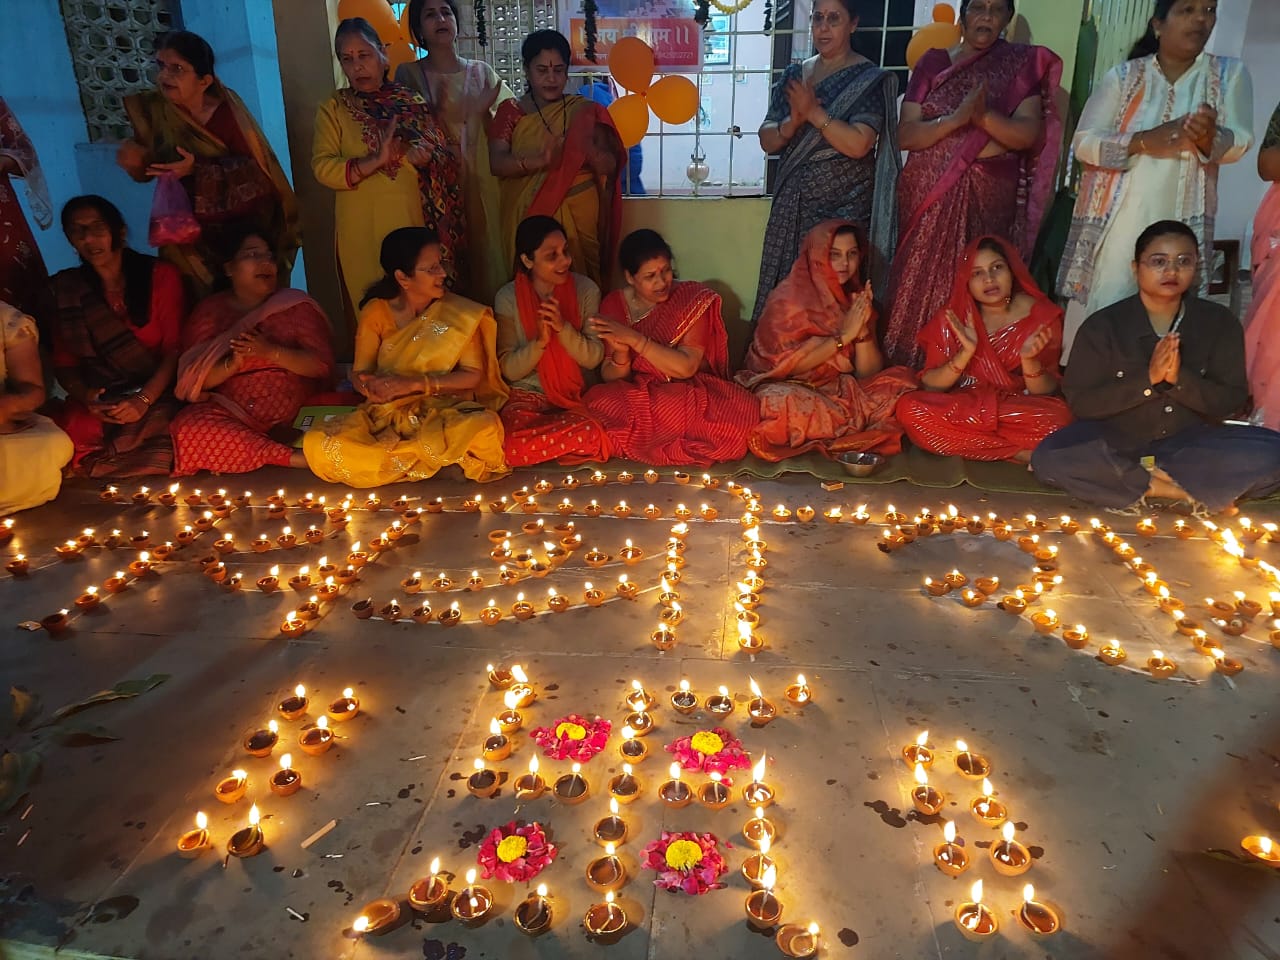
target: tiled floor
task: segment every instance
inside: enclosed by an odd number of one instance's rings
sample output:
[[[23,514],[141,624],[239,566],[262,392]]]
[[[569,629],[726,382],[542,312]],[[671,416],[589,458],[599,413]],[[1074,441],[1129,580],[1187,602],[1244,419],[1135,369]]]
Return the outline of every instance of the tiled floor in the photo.
[[[754,759],[768,751],[782,922],[820,923],[821,957],[1159,958],[1258,960],[1280,957],[1280,873],[1240,859],[1242,836],[1280,830],[1280,721],[1275,693],[1279,660],[1261,616],[1241,639],[1219,638],[1245,670],[1229,680],[1214,673],[1106,546],[1090,535],[1045,534],[1059,549],[1064,584],[1038,604],[1129,650],[1129,667],[1110,667],[1002,611],[925,595],[920,580],[952,570],[1002,578],[1001,593],[1031,579],[1030,556],[990,535],[934,534],[888,555],[875,548],[886,506],[1004,515],[1082,513],[1066,500],[872,485],[825,493],[809,477],[756,485],[765,506],[812,504],[817,520],[763,523],[767,563],[758,630],[767,646],[754,660],[738,650],[733,586],[744,573],[739,501],[726,493],[676,485],[668,472],[660,484],[559,489],[542,500],[661,506],[665,519],[576,518],[586,546],[545,579],[498,587],[487,532],[537,519],[520,513],[428,513],[300,638],[282,639],[278,625],[302,598],[287,588],[263,596],[253,583],[276,563],[283,579],[381,533],[396,514],[357,509],[346,532],[296,508],[287,513],[295,532],[316,524],[329,532],[323,545],[227,555],[246,588],[229,594],[201,575],[194,559],[210,552],[213,532],[55,637],[15,627],[57,610],[134,558],[133,551],[92,548],[72,563],[55,560],[51,548],[87,527],[170,540],[204,508],[103,504],[88,487],[70,489],[56,505],[18,516],[8,554],[27,552],[38,569],[25,579],[0,579],[0,601],[11,625],[0,656],[0,679],[39,694],[45,719],[58,707],[125,680],[168,675],[153,691],[74,715],[82,732],[65,745],[50,726],[8,735],[8,750],[43,746],[43,769],[26,797],[0,824],[0,956],[84,955],[129,958],[491,957],[748,958],[778,956],[776,945],[744,924],[743,823],[752,814],[736,794],[727,809],[663,809],[655,793],[671,759],[662,746],[713,724],[704,712],[680,717],[667,702],[683,677],[702,695],[727,685],[737,706],[725,724]],[[458,890],[485,831],[514,819],[539,820],[559,850],[540,880],[551,888],[553,929],[531,941],[510,920],[527,887],[488,880],[498,908],[479,929],[411,917],[383,936],[356,941],[346,934],[364,903],[383,896],[401,898],[437,855]],[[474,799],[464,786],[501,697],[485,680],[487,663],[523,664],[541,695],[526,712],[531,727],[577,712],[614,722],[606,751],[583,766],[592,794],[582,806],[516,801],[510,785],[537,749],[522,732],[495,799]],[[644,796],[623,810],[630,836],[619,852],[632,877],[618,895],[633,927],[614,947],[588,943],[579,922],[596,896],[584,881],[595,821],[607,814],[607,781],[621,768],[615,744],[633,678],[659,697],[649,755],[637,768]],[[1205,539],[1177,540],[1166,518],[1156,539],[1117,523],[1197,619],[1207,620],[1202,598],[1242,591],[1268,608],[1268,584]],[[725,888],[697,898],[655,890],[638,854],[664,830],[714,831],[730,866]],[[1001,877],[987,860],[994,834],[967,811],[978,787],[953,772],[956,737],[992,759],[992,780],[1035,864],[1024,878]],[[930,862],[943,826],[912,811],[901,747],[925,728],[938,755],[932,773],[974,864],[960,879],[945,878]],[[675,503],[716,505],[720,520],[690,522],[676,648],[661,654],[648,642],[660,609],[654,590]],[[280,486],[337,500],[343,491],[281,471],[251,478],[255,502],[217,525],[245,549],[260,532],[276,537],[286,520],[267,518],[263,495]],[[439,610],[457,598],[467,621],[455,628],[354,618],[352,601],[399,597],[406,613],[425,597]],[[356,688],[363,707],[324,756],[303,756],[294,740],[347,685]],[[306,719],[286,723],[273,758],[250,759],[240,745],[299,681],[314,699]],[[505,611],[522,589],[542,607],[549,585],[576,602],[573,610],[484,626],[473,620],[489,597]],[[969,944],[951,917],[978,877],[1001,928],[991,945]],[[1063,912],[1063,933],[1034,942],[1014,917],[1026,880]],[[464,578],[475,568],[487,579],[484,591],[404,596],[399,582],[414,572]],[[227,837],[246,824],[251,799],[260,806],[267,849],[255,858],[225,861]],[[174,847],[198,809],[208,813],[214,851],[188,861]],[[623,572],[646,592],[591,608],[579,602],[586,579],[611,591]],[[587,569],[581,556],[588,546],[616,555],[628,537],[648,555],[639,564]],[[384,496],[443,497],[454,508],[474,485],[441,481],[381,492]],[[779,706],[779,719],[758,730],[746,722],[749,677]],[[266,783],[287,748],[304,780],[299,794],[277,798]],[[239,765],[249,771],[249,797],[230,806],[214,800],[213,785]],[[1179,662],[1181,680],[1152,680],[1141,668],[1155,646]],[[814,703],[798,709],[783,694],[801,671],[813,686]],[[479,491],[493,499],[539,477],[530,472]],[[1280,546],[1262,542],[1248,550],[1280,566]],[[333,819],[338,825],[306,850],[300,843]],[[846,522],[826,524],[822,509],[842,505]],[[865,499],[873,524],[847,521]],[[541,758],[549,780],[569,765]],[[516,540],[541,554],[538,534]]]

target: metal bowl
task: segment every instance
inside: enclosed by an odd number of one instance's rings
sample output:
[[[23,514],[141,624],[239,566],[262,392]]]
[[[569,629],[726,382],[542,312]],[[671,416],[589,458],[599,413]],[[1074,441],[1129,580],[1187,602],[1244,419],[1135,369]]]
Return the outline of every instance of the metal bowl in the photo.
[[[837,459],[847,473],[854,477],[865,477],[869,476],[881,467],[885,461],[884,457],[874,453],[864,452],[842,454]]]

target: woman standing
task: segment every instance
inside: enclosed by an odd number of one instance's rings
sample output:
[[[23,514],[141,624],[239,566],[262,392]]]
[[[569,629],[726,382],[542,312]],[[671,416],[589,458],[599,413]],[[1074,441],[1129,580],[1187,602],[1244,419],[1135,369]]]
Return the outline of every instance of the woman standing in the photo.
[[[620,246],[619,259],[627,287],[604,298],[600,315],[587,320],[587,330],[602,339],[607,353],[600,372],[605,382],[589,390],[584,400],[589,411],[605,428],[616,455],[654,465],[707,465],[741,458],[747,451],[748,437],[760,418],[755,396],[729,379],[727,339],[721,315],[721,297],[702,283],[675,280],[670,246],[653,230],[639,230],[629,234]]]
[[[1261,178],[1272,183],[1255,217],[1252,243],[1253,297],[1245,319],[1245,336],[1248,376],[1255,413],[1262,424],[1272,429],[1280,428],[1280,343],[1276,333],[1280,320],[1280,105],[1272,116],[1262,143],[1258,159],[1258,171]]]
[[[1061,124],[1054,102],[1063,67],[1060,59],[1045,47],[1006,42],[1001,36],[1014,14],[1013,0],[961,0],[962,42],[950,50],[933,49],[921,57],[912,73],[902,107],[898,141],[910,154],[898,185],[900,241],[893,267],[892,306],[884,343],[889,362],[918,368],[921,356],[917,340],[925,324],[947,301],[952,278],[937,266],[958,261],[968,244],[984,234],[1008,237],[1024,261],[1029,259],[1052,188],[1061,141]]]
[[[222,473],[245,473],[268,465],[306,467],[301,452],[267,435],[274,426],[289,427],[306,399],[325,387],[332,374],[333,362],[328,321],[316,302],[300,290],[278,289],[278,272],[268,240],[252,229],[242,230],[225,251],[224,273],[228,288],[202,301],[192,313],[185,328],[175,394],[189,404],[178,413],[172,425],[176,475],[188,475],[204,470]]]
[[[528,89],[519,100],[509,100],[500,105],[490,128],[489,153],[491,170],[501,179],[502,249],[505,259],[512,258],[516,228],[527,216],[550,215],[565,227],[571,258],[581,272],[602,288],[609,284],[621,218],[621,186],[619,177],[626,155],[607,110],[583,96],[565,93],[570,55],[569,41],[555,30],[537,30],[524,39],[521,50]]]
[[[567,238],[561,225],[552,218],[541,216],[525,219],[516,232],[517,268],[515,280],[498,291],[494,306],[498,329],[498,356],[503,375],[511,385],[511,395],[501,412],[508,463],[515,467],[555,460],[568,464],[607,461],[611,447],[603,427],[586,412],[582,399],[587,376],[592,375],[603,359],[604,348],[598,336],[584,326],[584,320],[598,312],[601,291],[589,278],[572,272]]]
[[[460,159],[466,223],[468,262],[459,264],[459,292],[486,304],[509,276],[509,263],[500,250],[498,183],[489,169],[487,129],[496,106],[514,95],[485,61],[462,59],[457,53],[458,12],[455,0],[410,0],[407,19],[414,41],[428,55],[413,63],[400,64],[394,79],[421,94],[447,137],[451,148]]]
[[[876,316],[871,286],[865,279],[864,232],[848,221],[830,220],[812,228],[788,277],[769,294],[737,382],[754,391],[761,408],[761,424],[751,435],[750,450],[763,459],[777,461],[815,448],[829,455],[860,450],[895,453],[900,451],[902,430],[893,416],[898,397],[918,386],[914,375],[906,368],[885,369],[876,334]]]
[[[320,183],[335,191],[337,264],[351,314],[363,302],[367,288],[384,275],[378,260],[379,246],[392,231],[402,227],[428,225],[437,232],[448,277],[455,278],[457,265],[465,260],[465,219],[457,158],[449,149],[443,128],[424,99],[406,86],[387,79],[389,66],[384,47],[373,27],[361,17],[342,20],[335,33],[335,51],[349,86],[334,93],[316,112],[311,169]]]
[[[833,218],[855,222],[870,234],[870,249],[865,251],[872,281],[882,287],[896,242],[896,186],[900,168],[896,115],[897,79],[851,49],[851,40],[859,22],[853,0],[816,0],[812,15],[812,35],[816,54],[801,64],[790,64],[772,90],[769,110],[758,134],[764,152],[781,156],[765,239],[753,318],[758,320],[768,297],[796,260],[803,239],[818,223]]]
[[[55,498],[60,488],[63,468],[75,451],[70,438],[49,419],[34,412],[45,402],[46,394],[36,326],[32,317],[0,300],[0,516],[37,506]]]
[[[156,56],[158,89],[125,97],[124,104],[134,129],[133,138],[121,144],[116,161],[135,180],[142,182],[167,172],[180,178],[201,228],[200,240],[191,245],[161,247],[161,256],[178,267],[189,280],[196,296],[208,295],[221,271],[217,251],[223,242],[221,234],[233,222],[252,222],[269,238],[282,271],[290,272],[299,244],[296,200],[288,179],[254,119],[234,92],[223,86],[214,74],[214,52],[202,37],[186,31],[174,31],[161,39]]]
[[[46,268],[11,181],[14,176],[22,180],[30,208],[40,229],[46,229],[52,224],[52,209],[47,186],[34,147],[4,100],[0,97],[0,300],[27,314],[38,314],[49,283]]]
[[[185,302],[182,276],[173,265],[125,247],[126,227],[119,209],[102,197],[90,195],[73,198],[62,208],[62,229],[81,260],[81,266],[61,271],[51,279],[56,306],[53,361],[57,378],[68,397],[54,418],[75,444],[74,466],[91,478],[169,475],[173,461],[170,425],[177,408],[170,391],[177,364]]]
[[[468,479],[486,482],[509,472],[503,454],[503,429],[497,413],[508,395],[495,356],[495,323],[490,309],[448,292],[441,240],[427,227],[406,227],[395,230],[382,241],[380,257],[385,275],[371,289],[360,313],[351,381],[367,402],[344,418],[305,433],[302,446],[308,465],[323,480],[361,487],[429,478],[450,464],[457,464]]]
[[[896,413],[913,444],[931,453],[975,460],[1013,460],[1024,463],[1043,439],[1072,420],[1067,404],[1057,396],[1063,313],[1036,285],[1009,242],[987,236],[970,245],[958,265],[949,304],[934,316],[919,338],[925,353],[925,368],[919,377],[925,389],[901,398]]]
[[[1238,161],[1252,145],[1252,89],[1249,75],[1242,61],[1204,53],[1216,21],[1217,0],[1158,0],[1146,34],[1132,49],[1129,60],[1108,72],[1085,106],[1072,146],[1085,169],[1058,278],[1060,294],[1068,300],[1064,354],[1069,354],[1074,336],[1086,317],[1137,292],[1129,257],[1139,234],[1154,221],[1173,219],[1189,224],[1201,242],[1201,263],[1211,263],[1219,164]],[[1209,278],[1201,276],[1198,288],[1203,292]]]

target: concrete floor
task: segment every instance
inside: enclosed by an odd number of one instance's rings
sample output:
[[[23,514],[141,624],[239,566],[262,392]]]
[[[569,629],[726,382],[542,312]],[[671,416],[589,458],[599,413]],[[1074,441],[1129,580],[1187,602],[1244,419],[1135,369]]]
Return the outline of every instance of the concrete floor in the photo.
[[[588,578],[611,587],[620,572],[652,588],[676,501],[719,506],[719,522],[693,522],[680,596],[686,613],[675,649],[661,654],[647,642],[659,609],[654,595],[489,627],[472,621],[488,596],[507,609],[519,586],[456,594],[469,621],[455,628],[354,619],[352,600],[387,601],[411,571],[494,574],[486,532],[523,523],[524,514],[428,514],[300,639],[283,640],[277,626],[299,599],[289,590],[262,596],[251,585],[275,562],[286,576],[325,553],[339,561],[355,538],[368,543],[395,515],[356,510],[350,527],[317,546],[228,558],[250,589],[228,594],[202,577],[193,559],[208,553],[213,533],[58,636],[11,628],[0,654],[0,679],[39,694],[45,713],[123,680],[169,674],[156,690],[78,715],[119,738],[80,746],[44,742],[44,767],[28,796],[0,822],[0,956],[104,956],[125,958],[338,957],[514,958],[602,956],[579,925],[594,895],[583,881],[594,821],[605,814],[625,693],[634,677],[661,698],[648,758],[638,768],[646,795],[624,811],[631,839],[619,850],[633,877],[619,896],[634,926],[607,954],[627,958],[780,956],[775,946],[743,923],[745,804],[664,812],[654,794],[670,760],[662,745],[710,725],[704,714],[681,718],[666,702],[682,677],[704,695],[724,683],[739,701],[728,725],[754,757],[769,752],[783,921],[821,924],[821,957],[1280,958],[1280,874],[1237,857],[1244,834],[1280,832],[1280,719],[1274,691],[1280,660],[1261,617],[1248,638],[1223,641],[1246,669],[1230,681],[1215,674],[1104,546],[1088,535],[1046,537],[1060,546],[1064,584],[1045,603],[1098,638],[1120,638],[1139,667],[1155,646],[1170,652],[1191,682],[1157,681],[1034,633],[1028,620],[923,594],[920,580],[957,567],[972,577],[997,574],[1008,587],[1030,579],[1028,555],[990,536],[934,535],[887,556],[876,549],[877,524],[764,523],[768,563],[759,630],[768,646],[753,662],[737,650],[732,585],[743,571],[738,502],[727,494],[677,486],[667,473],[660,485],[585,487],[551,496],[662,505],[666,520],[577,519],[587,542],[615,555],[630,536],[650,559],[588,572],[579,556],[527,590],[540,600],[549,584],[577,600]],[[584,767],[593,796],[581,806],[516,802],[508,783],[491,801],[469,797],[463,783],[501,700],[485,679],[485,662],[523,663],[542,694],[527,718],[544,725],[569,712],[598,713],[616,724],[607,750]],[[541,821],[560,850],[542,877],[553,899],[553,930],[530,941],[509,920],[525,889],[490,880],[498,909],[481,929],[411,918],[383,936],[357,941],[344,935],[366,901],[403,895],[436,855],[460,886],[484,831],[518,817]],[[99,503],[94,488],[69,488],[57,504],[18,516],[7,555],[25,551],[39,568],[25,579],[0,579],[0,601],[11,625],[54,612],[131,560],[133,551],[95,548],[73,563],[56,561],[50,548],[86,526],[170,540],[198,509]],[[827,493],[808,477],[754,484],[766,504],[852,507],[865,500],[878,523],[887,505],[980,512],[1091,515],[1065,500],[871,485]],[[1207,540],[1132,539],[1200,620],[1202,598],[1242,590],[1266,604],[1267,585]],[[710,830],[729,843],[727,887],[697,899],[655,890],[638,852],[664,829]],[[1025,878],[1000,878],[985,860],[992,837],[965,810],[976,789],[953,772],[950,743],[959,737],[991,758],[997,791],[1037,860]],[[303,756],[293,741],[320,712],[283,726],[274,757],[253,760],[239,746],[298,681],[320,706],[353,685],[363,705],[327,755]],[[940,755],[933,773],[975,863],[960,879],[946,879],[930,862],[942,826],[912,812],[901,747],[925,727]],[[265,518],[264,495],[279,485],[336,499],[343,490],[281,471],[250,478],[257,504],[220,522],[241,544],[284,525]],[[1001,926],[994,943],[973,946],[953,926],[952,911],[979,877]],[[1064,932],[1034,943],[1013,916],[1026,880],[1064,913]],[[245,824],[251,798],[261,806],[267,851],[223,864],[227,837]],[[199,808],[209,813],[214,852],[180,860],[174,845]],[[286,747],[305,781],[301,793],[280,799],[264,788]],[[781,710],[773,725],[753,730],[744,717],[750,675]],[[230,807],[213,800],[214,783],[239,766],[250,771],[250,797]],[[382,493],[458,499],[474,485],[437,481]],[[799,710],[782,697],[798,670],[809,676],[816,702]],[[521,734],[514,755],[494,767],[518,776],[536,748]],[[482,489],[492,499],[542,475],[530,473]],[[299,843],[333,818],[338,826],[307,850]],[[1264,543],[1250,550],[1280,566],[1280,548]],[[37,736],[21,732],[0,743],[24,750]],[[201,485],[244,489],[244,479],[206,480]],[[291,509],[295,531],[320,519]],[[568,766],[543,759],[551,778]]]

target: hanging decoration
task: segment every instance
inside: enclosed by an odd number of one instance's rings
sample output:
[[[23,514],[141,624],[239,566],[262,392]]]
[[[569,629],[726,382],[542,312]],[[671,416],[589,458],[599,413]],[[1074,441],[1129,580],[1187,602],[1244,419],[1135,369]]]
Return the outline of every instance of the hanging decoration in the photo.
[[[705,29],[709,21],[709,0],[696,0],[695,4],[696,8],[694,18],[695,22],[701,27]]]
[[[594,63],[597,62],[596,45],[598,35],[597,22],[598,6],[595,0],[584,0],[583,4],[585,45],[584,52],[587,59]]]
[[[764,19],[763,30],[767,33],[771,33],[773,29],[773,7],[772,0],[765,0],[764,13]]]
[[[958,43],[961,38],[961,30],[956,21],[956,15],[953,7],[945,3],[939,3],[932,10],[933,21],[916,31],[909,42],[906,50],[905,61],[909,69],[913,69],[921,57],[932,48],[948,49]]]
[[[739,0],[735,3],[725,3],[720,0],[706,0],[709,4],[725,15],[732,15],[741,12],[751,5],[754,0]]]
[[[485,15],[485,9],[484,0],[475,0],[474,9],[474,13],[478,45],[483,49],[488,47],[487,26]]]
[[[614,101],[608,108],[624,146],[629,148],[640,143],[648,130],[650,109],[664,123],[675,125],[687,123],[697,114],[699,101],[698,88],[684,75],[667,75],[654,82],[655,56],[652,47],[637,37],[624,37],[615,44],[609,54],[609,68],[614,81],[629,93]]]

